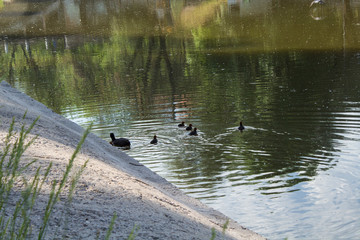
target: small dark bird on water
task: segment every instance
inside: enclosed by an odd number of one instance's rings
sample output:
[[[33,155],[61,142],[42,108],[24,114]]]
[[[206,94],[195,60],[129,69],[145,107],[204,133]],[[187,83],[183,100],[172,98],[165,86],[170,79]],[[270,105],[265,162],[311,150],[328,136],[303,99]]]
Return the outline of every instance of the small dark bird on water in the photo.
[[[155,134],[153,138],[150,143],[151,144],[157,144],[158,142],[157,137]]]
[[[192,136],[197,136],[198,135],[197,132],[197,128],[193,128],[195,129],[193,130],[188,134]]]
[[[120,138],[116,139],[114,133],[110,133],[110,136],[112,140],[110,143],[111,145],[119,147],[123,147],[130,148],[130,144],[131,145],[129,140],[125,138]]]
[[[178,123],[178,127],[185,127],[185,122],[184,121],[179,124]]]
[[[189,124],[188,128],[187,126],[186,129],[187,131],[191,131],[192,129],[192,124]]]
[[[238,128],[241,132],[242,131],[246,128],[243,126],[243,124],[241,120],[240,125]]]

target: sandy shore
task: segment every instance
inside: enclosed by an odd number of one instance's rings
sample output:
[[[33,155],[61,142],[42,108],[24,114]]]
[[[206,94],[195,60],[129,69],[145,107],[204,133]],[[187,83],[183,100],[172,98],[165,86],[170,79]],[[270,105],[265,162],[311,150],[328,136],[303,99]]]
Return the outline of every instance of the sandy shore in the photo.
[[[47,239],[95,239],[98,234],[103,239],[115,211],[118,217],[112,232],[111,239],[126,239],[135,225],[139,227],[136,239],[211,239],[211,228],[216,228],[218,235],[217,239],[265,239],[261,236],[243,227],[231,220],[224,236],[221,232],[228,217],[217,211],[188,196],[161,177],[153,172],[125,153],[95,135],[90,133],[76,159],[75,169],[79,169],[85,161],[89,160],[88,164],[78,183],[73,200],[70,207],[65,205],[64,201],[60,201],[55,208],[47,233]],[[11,121],[15,116],[17,129],[24,121],[28,127],[39,115],[40,118],[31,132],[31,136],[39,136],[24,155],[24,162],[38,159],[24,174],[31,176],[37,167],[42,165],[44,170],[50,161],[54,163],[50,175],[50,179],[39,197],[32,219],[34,229],[40,224],[50,188],[51,179],[60,179],[67,163],[83,134],[84,130],[76,124],[53,112],[42,104],[13,88],[3,81],[0,85],[0,149],[7,132]],[[26,110],[26,119],[21,120]]]

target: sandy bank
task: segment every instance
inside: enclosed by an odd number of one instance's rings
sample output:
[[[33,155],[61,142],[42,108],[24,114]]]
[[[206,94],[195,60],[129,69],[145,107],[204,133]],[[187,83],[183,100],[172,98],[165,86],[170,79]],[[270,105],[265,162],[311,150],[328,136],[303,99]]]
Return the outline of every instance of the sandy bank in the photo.
[[[116,211],[117,218],[112,235],[112,239],[126,239],[135,224],[140,227],[136,239],[211,239],[211,229],[215,228],[219,233],[219,239],[264,239],[250,230],[245,229],[235,222],[231,220],[224,238],[221,233],[222,227],[228,218],[219,212],[186,195],[174,186],[126,154],[95,135],[91,133],[87,138],[76,160],[76,168],[89,159],[88,165],[80,179],[70,209],[60,202],[54,211],[51,223],[47,232],[48,239],[60,239],[64,237],[68,239],[94,239],[98,233],[102,239],[113,215]],[[24,122],[29,125],[40,115],[40,119],[30,134],[39,136],[25,153],[24,161],[35,159],[39,160],[30,168],[34,170],[37,166],[47,166],[51,160],[54,165],[50,174],[50,179],[59,179],[67,162],[81,138],[84,131],[81,127],[48,109],[42,104],[13,88],[3,81],[0,85],[0,148],[13,116],[20,125],[24,111],[28,111]],[[49,186],[45,186],[44,191],[40,196],[32,221],[34,226],[39,226],[49,190]],[[68,229],[64,231],[64,220],[69,225]],[[31,169],[25,173],[31,175]]]

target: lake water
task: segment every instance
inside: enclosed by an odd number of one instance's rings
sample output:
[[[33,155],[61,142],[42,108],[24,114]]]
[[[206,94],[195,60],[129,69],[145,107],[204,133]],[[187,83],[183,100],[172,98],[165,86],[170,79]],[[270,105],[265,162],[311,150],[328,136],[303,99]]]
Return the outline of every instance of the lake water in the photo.
[[[234,219],[244,226],[270,239],[360,239],[360,1],[328,1],[324,4],[312,4],[308,1],[279,0],[275,1],[167,1],[73,0],[28,2],[16,1],[0,2],[0,78],[48,106],[56,112],[85,127],[94,122],[93,132],[109,142],[109,132],[131,139],[132,147],[126,152],[189,194]],[[184,129],[176,127],[182,120],[198,128],[199,136],[190,137]],[[148,144],[156,133],[160,144]],[[247,128],[241,132],[237,129],[241,120]]]

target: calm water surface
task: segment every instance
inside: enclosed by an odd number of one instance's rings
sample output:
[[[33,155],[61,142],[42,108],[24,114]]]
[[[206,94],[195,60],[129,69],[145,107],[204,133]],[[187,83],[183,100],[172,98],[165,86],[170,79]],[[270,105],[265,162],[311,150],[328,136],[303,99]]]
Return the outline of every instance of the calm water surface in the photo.
[[[323,6],[306,1],[156,1],[65,1],[0,2],[0,79],[5,80],[69,119],[85,127],[94,122],[93,132],[107,141],[110,133],[131,139],[132,148],[126,152],[192,196],[233,218],[242,225],[271,239],[360,239],[360,32],[360,1],[328,1]],[[199,136],[190,138],[185,130],[176,127],[181,120],[199,129]],[[155,133],[160,141],[158,145],[148,144]],[[237,130],[240,121],[244,122],[246,129],[242,132]]]

